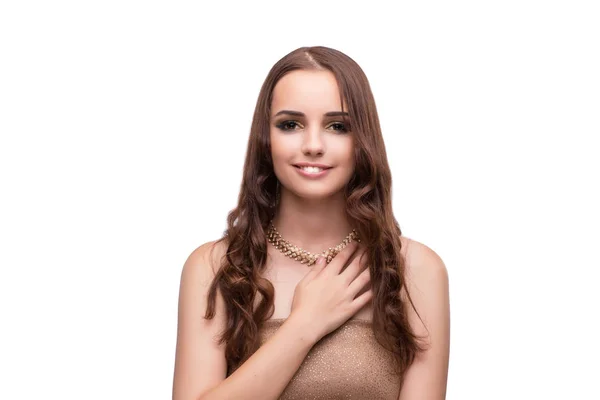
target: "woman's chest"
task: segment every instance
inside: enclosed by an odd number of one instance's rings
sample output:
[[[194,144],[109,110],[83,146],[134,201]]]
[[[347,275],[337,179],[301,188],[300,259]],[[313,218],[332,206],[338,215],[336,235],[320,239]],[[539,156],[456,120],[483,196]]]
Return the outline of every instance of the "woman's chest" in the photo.
[[[274,288],[274,312],[271,319],[285,319],[290,315],[292,307],[295,289],[298,284],[312,268],[308,267],[294,260],[279,259],[275,262],[268,262],[264,271],[261,275],[270,281]],[[351,318],[371,321],[373,313],[372,302],[369,302]]]

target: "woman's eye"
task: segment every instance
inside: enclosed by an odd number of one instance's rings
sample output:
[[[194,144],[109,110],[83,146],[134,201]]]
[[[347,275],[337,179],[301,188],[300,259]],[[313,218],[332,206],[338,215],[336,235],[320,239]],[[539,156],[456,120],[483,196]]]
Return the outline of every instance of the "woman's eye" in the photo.
[[[346,127],[346,125],[342,123],[334,123],[329,126],[331,127],[335,130],[341,131],[343,132],[347,132],[348,130]]]
[[[295,128],[298,124],[294,121],[284,121],[276,125],[276,127],[284,131],[288,131],[296,129]]]
[[[290,121],[283,121],[275,126],[283,131],[291,131],[302,128],[298,123],[299,122],[288,120]],[[332,124],[327,128],[337,131],[342,132],[346,132],[349,130],[344,123],[337,122]]]

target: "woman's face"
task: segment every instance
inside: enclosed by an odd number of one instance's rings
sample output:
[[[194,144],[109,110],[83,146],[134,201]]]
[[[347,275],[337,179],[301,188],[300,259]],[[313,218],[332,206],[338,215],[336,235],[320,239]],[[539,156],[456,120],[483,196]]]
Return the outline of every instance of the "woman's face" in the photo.
[[[343,121],[339,90],[335,77],[330,71],[297,70],[287,74],[278,81],[274,89],[271,107],[270,136],[272,156],[275,174],[284,188],[298,196],[309,199],[317,199],[327,197],[342,191],[354,172],[354,141],[350,127]]]

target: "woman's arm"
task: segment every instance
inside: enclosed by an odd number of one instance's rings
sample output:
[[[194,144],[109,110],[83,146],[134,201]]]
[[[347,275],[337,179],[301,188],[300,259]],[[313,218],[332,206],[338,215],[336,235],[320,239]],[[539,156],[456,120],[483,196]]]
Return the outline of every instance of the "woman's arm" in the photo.
[[[438,400],[445,400],[446,393],[449,358],[450,324],[449,289],[447,270],[442,260],[431,248],[413,240],[409,240],[406,262],[407,282],[408,290],[415,306],[425,325],[420,320],[411,306],[407,304],[410,323],[416,334],[425,338],[426,350],[418,355],[405,374],[399,400],[425,399]]]
[[[216,338],[226,326],[226,313],[222,296],[218,292],[215,317],[209,321],[203,318],[206,308],[208,291],[221,257],[225,250],[221,242],[217,247],[211,242],[200,247],[191,254],[183,267],[180,286],[176,357],[173,388],[173,400],[246,399],[277,399],[283,391],[312,347],[317,341],[317,335],[311,331],[310,325],[299,317],[292,315],[282,325],[255,353],[230,376],[225,378],[227,369],[224,345],[218,345]]]
[[[309,351],[316,342],[314,336],[306,331],[307,325],[291,316],[258,350],[229,377],[200,398],[200,400],[243,399],[278,399],[302,363]]]

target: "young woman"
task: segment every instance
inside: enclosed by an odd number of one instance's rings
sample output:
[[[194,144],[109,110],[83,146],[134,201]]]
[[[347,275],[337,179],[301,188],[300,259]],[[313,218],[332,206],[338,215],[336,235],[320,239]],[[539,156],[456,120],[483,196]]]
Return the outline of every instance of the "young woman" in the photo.
[[[182,269],[173,393],[174,400],[211,399],[441,399],[445,397],[449,351],[449,304],[447,271],[442,260],[433,250],[421,243],[403,236],[392,210],[390,172],[374,99],[367,79],[360,66],[344,53],[325,47],[304,47],[291,52],[274,65],[261,88],[252,123],[238,205],[228,216],[228,227],[221,239],[204,244],[192,252]]]

